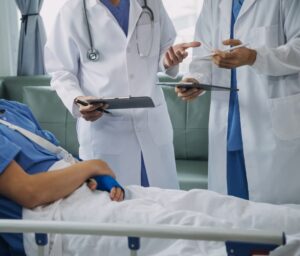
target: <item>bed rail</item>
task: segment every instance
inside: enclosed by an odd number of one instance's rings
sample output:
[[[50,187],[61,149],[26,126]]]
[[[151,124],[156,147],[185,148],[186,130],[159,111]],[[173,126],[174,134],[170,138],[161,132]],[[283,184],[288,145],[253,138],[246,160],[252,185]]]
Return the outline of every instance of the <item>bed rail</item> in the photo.
[[[47,241],[41,240],[40,245],[38,242],[39,238],[37,235],[46,240],[47,234],[52,233],[59,234],[92,235],[119,236],[128,237],[128,244],[131,251],[131,255],[137,255],[137,251],[139,250],[139,237],[150,238],[173,239],[199,240],[224,242],[233,241],[241,243],[280,246],[285,244],[285,235],[281,232],[272,232],[252,230],[230,229],[226,229],[203,227],[178,226],[172,225],[143,225],[121,224],[113,223],[115,224],[99,223],[77,222],[45,221],[8,220],[0,220],[0,233],[36,233],[36,241],[39,246],[44,246]]]

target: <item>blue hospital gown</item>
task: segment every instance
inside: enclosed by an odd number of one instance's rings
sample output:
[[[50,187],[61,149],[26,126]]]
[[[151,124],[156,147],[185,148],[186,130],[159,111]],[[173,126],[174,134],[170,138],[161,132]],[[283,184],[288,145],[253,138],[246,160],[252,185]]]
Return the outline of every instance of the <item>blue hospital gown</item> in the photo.
[[[14,160],[29,174],[34,174],[47,171],[58,159],[57,157],[48,151],[33,143],[22,135],[1,124],[0,125],[0,175],[4,172],[7,166]],[[3,100],[0,100],[0,109],[6,110],[4,114],[0,114],[0,119],[2,119],[24,128],[43,137],[55,144],[59,143],[50,132],[42,130],[28,107],[22,104],[15,102]],[[25,255],[23,244],[23,238],[21,234],[4,234],[0,233],[0,255],[3,256],[15,255],[13,256]],[[0,219],[22,219],[22,207],[16,203],[0,195]]]

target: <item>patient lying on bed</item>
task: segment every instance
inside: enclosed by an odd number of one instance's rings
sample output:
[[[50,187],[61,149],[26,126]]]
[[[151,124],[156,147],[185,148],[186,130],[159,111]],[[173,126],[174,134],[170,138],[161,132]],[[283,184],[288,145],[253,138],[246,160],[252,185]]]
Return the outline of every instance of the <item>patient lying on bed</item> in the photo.
[[[0,219],[11,219],[73,221],[103,223],[165,224],[231,228],[259,229],[271,231],[284,231],[291,235],[300,233],[300,209],[295,207],[279,206],[251,202],[218,194],[203,190],[195,190],[187,192],[154,188],[142,188],[138,186],[128,186],[125,190],[126,200],[123,201],[124,194],[123,189],[114,179],[114,174],[104,162],[97,160],[74,163],[62,160],[56,156],[32,142],[19,133],[5,126],[0,123]],[[51,235],[49,244],[47,248],[48,255],[58,256],[63,255],[102,255],[106,256],[127,255],[127,238],[65,235]],[[158,256],[179,255],[183,256],[204,255],[225,255],[225,248],[223,243],[194,241],[174,240],[142,239],[142,247],[138,255],[154,255]],[[0,118],[22,127],[57,144],[55,137],[51,133],[42,130],[29,109],[24,105],[14,102],[0,100]],[[37,255],[37,248],[32,234],[20,235],[0,234],[0,255]],[[295,253],[299,247],[296,241],[275,251],[273,255],[300,255]],[[89,178],[93,178],[91,182],[85,183]]]
[[[87,161],[75,163],[71,165],[60,160],[57,156],[31,141],[23,135],[16,131],[0,123],[0,218],[5,219],[22,219],[22,206],[26,208],[33,208],[40,205],[44,205],[56,201],[69,195],[89,179],[88,185],[91,190],[102,189],[108,191],[112,200],[117,201],[123,200],[123,190],[119,184],[114,180],[114,173],[105,162],[98,160]],[[57,145],[57,141],[51,133],[42,130],[29,109],[25,105],[0,99],[0,118],[5,121],[26,129],[42,137]],[[21,236],[4,235],[1,240],[2,244],[7,244],[11,249],[14,255],[24,253],[22,240]],[[49,168],[58,170],[54,172],[48,172]],[[3,256],[5,253],[0,253]]]

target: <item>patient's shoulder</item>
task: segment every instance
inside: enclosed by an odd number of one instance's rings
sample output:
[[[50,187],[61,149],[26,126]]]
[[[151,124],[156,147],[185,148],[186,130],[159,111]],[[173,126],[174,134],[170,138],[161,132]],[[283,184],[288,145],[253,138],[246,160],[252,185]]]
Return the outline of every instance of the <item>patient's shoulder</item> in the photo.
[[[31,112],[27,105],[24,104],[16,101],[12,101],[3,99],[0,99],[0,105],[3,107],[13,110],[20,110],[28,112],[28,111]]]

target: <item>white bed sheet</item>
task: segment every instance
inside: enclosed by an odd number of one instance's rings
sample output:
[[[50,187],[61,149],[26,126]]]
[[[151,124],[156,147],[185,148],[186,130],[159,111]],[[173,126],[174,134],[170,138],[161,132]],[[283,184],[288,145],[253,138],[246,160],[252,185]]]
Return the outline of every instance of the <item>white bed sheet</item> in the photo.
[[[106,192],[91,192],[85,184],[69,197],[44,207],[39,207],[32,211],[23,209],[23,218],[29,220],[44,220],[73,221],[101,223],[164,224],[187,225],[204,227],[259,229],[271,231],[284,231],[289,235],[289,242],[287,246],[278,249],[271,255],[300,255],[300,244],[297,238],[300,232],[300,209],[291,207],[250,202],[204,190],[193,190],[188,192],[171,190],[164,190],[157,188],[143,188],[136,186],[130,186],[126,188],[126,200],[122,202],[112,202]],[[106,256],[129,255],[126,237],[108,237],[64,235],[50,235],[51,244],[47,248],[49,255],[58,256],[101,255]],[[151,256],[169,256],[173,255],[188,256],[215,256],[226,255],[224,243],[218,242],[190,241],[180,240],[141,239],[141,249],[138,255]],[[26,254],[31,256],[38,255],[33,235],[28,233],[24,238]]]

